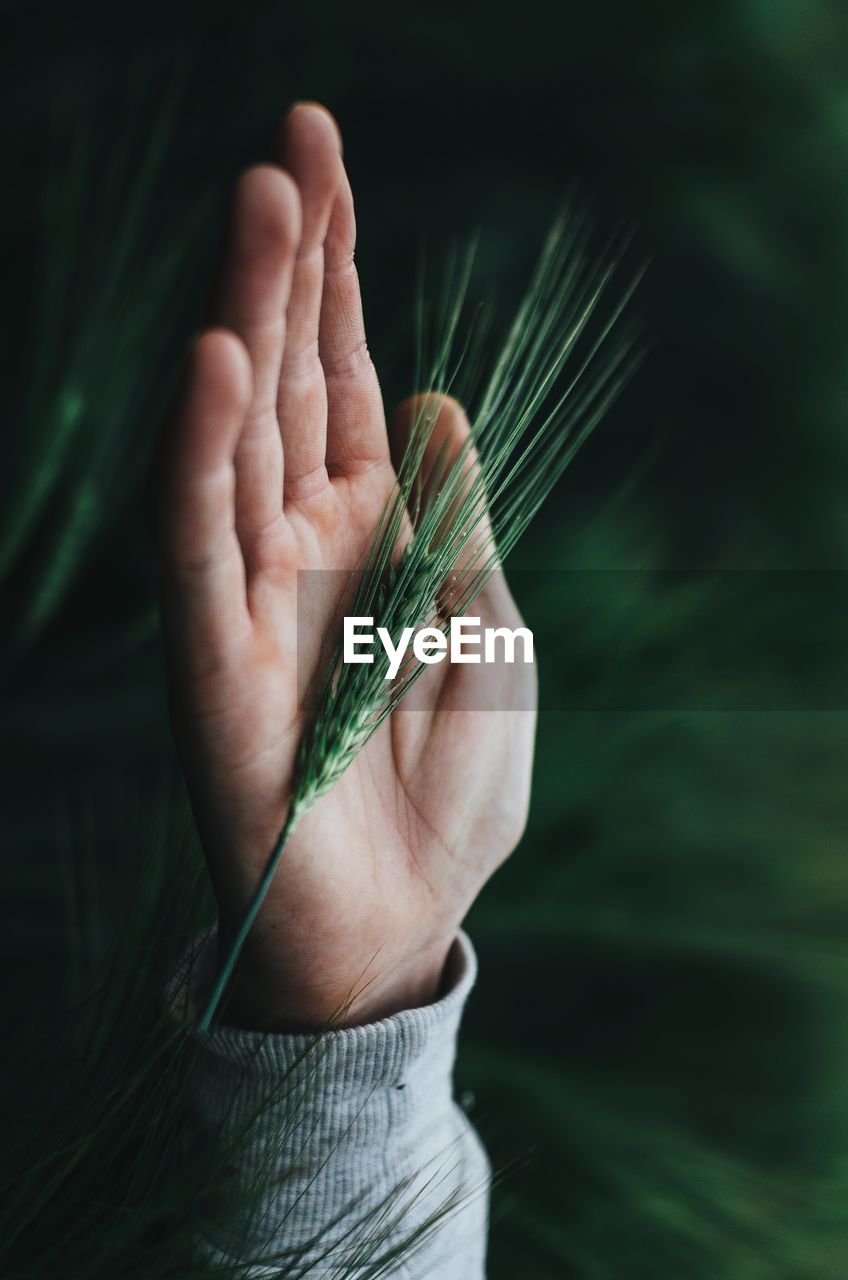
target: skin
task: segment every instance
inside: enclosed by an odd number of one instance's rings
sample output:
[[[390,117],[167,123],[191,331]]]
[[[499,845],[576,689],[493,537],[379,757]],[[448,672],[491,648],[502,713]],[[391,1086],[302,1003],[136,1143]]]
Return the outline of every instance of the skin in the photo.
[[[296,636],[297,573],[305,569],[351,569],[362,563],[395,480],[394,467],[418,401],[401,406],[387,432],[381,393],[367,347],[354,254],[355,220],[338,127],[328,111],[315,104],[297,104],[283,121],[275,163],[251,168],[238,182],[211,323],[191,353],[163,449],[158,495],[163,620],[167,639],[174,728],[219,908],[222,945],[232,936],[286,815],[296,750],[304,722],[295,667],[319,672],[322,644],[339,603],[338,591],[315,599],[308,637]],[[534,668],[459,666],[444,662],[428,671],[332,790],[297,826],[234,974],[223,1017],[231,1024],[289,1031],[322,1027],[345,1005],[344,1024],[364,1023],[436,999],[446,958],[461,922],[482,885],[518,843],[527,815],[535,719]],[[440,449],[455,454],[470,428],[461,407],[453,400],[430,397],[426,402],[436,421],[423,469],[431,468]],[[519,626],[518,612],[499,573],[483,591],[473,611],[485,626]],[[481,690],[491,705],[520,705],[525,711],[480,710]]]

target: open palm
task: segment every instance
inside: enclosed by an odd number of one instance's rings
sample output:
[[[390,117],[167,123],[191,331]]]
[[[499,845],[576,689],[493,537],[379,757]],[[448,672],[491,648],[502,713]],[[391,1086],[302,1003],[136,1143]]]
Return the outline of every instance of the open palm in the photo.
[[[163,613],[169,648],[174,722],[197,821],[219,903],[223,939],[236,928],[286,814],[303,717],[297,674],[321,668],[328,630],[337,624],[341,574],[314,575],[307,616],[298,616],[298,572],[360,568],[396,480],[380,391],[366,343],[354,253],[355,217],[335,122],[323,108],[301,103],[288,113],[280,139],[280,165],[253,168],[239,182],[212,323],[193,351],[166,445],[160,490]],[[363,1021],[433,998],[455,931],[482,884],[518,841],[526,817],[534,724],[534,677],[524,665],[495,670],[445,664],[430,668],[329,794],[304,818],[289,844],[236,971],[226,1015],[230,1020],[269,1026],[318,1026],[353,995],[348,1021]],[[468,432],[467,420],[455,401],[440,401],[430,450],[458,451]],[[518,614],[499,574],[484,590],[475,609],[485,625],[517,626]],[[507,700],[524,711],[482,710],[468,690],[486,669],[486,679],[524,682]],[[395,418],[395,451],[413,410],[407,404]]]

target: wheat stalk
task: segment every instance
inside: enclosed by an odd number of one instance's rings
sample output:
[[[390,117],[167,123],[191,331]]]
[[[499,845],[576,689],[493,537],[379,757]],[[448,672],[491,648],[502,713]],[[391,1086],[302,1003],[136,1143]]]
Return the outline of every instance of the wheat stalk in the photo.
[[[619,235],[597,258],[588,252],[592,229],[579,214],[558,218],[547,239],[528,290],[470,417],[472,431],[455,458],[422,493],[419,472],[436,417],[433,405],[424,400],[413,421],[394,492],[379,521],[356,593],[353,614],[376,617],[395,639],[405,627],[446,626],[446,618],[464,612],[518,540],[574,456],[620,392],[642,357],[637,328],[621,322],[642,272],[629,279],[594,332],[589,328],[621,267],[628,239]],[[422,673],[424,666],[407,657],[394,681],[387,682],[388,656],[379,650],[372,664],[344,664],[340,640],[336,645],[299,750],[289,811],[197,1026],[208,1030],[288,841],[301,819],[334,785]],[[461,371],[473,378],[486,322],[479,313],[457,355],[458,337],[465,313],[474,249],[446,271],[440,339],[433,360],[423,358],[426,324],[420,295],[416,384],[447,393]],[[474,537],[488,514],[493,537],[483,543]],[[414,530],[399,552],[402,528],[410,515]],[[451,572],[463,552],[466,556],[461,576]],[[474,450],[480,467],[468,469]]]

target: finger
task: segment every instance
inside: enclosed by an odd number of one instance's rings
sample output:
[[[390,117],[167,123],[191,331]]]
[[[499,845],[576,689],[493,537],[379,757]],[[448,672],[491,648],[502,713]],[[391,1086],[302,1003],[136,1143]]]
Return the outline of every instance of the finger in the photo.
[[[325,243],[324,282],[320,321],[319,350],[326,383],[328,408],[327,464],[331,474],[354,474],[389,459],[389,445],[379,384],[367,344],[358,276],[354,262],[356,227],[353,197],[347,176],[343,171],[332,212]]]
[[[395,468],[399,470],[411,436],[426,439],[413,496],[416,503],[428,504],[438,495],[450,497],[440,529],[441,537],[455,536],[459,527],[466,536],[463,546],[458,549],[457,568],[465,566],[473,559],[478,560],[483,549],[494,550],[491,526],[486,508],[481,466],[466,413],[458,401],[442,393],[428,392],[411,397],[399,405],[392,419],[391,452]]]
[[[319,327],[324,271],[324,242],[341,173],[340,135],[331,114],[316,104],[299,104],[290,111],[282,127],[282,159],[299,187],[303,213],[301,239],[295,265],[287,317],[286,339],[277,398],[277,407],[285,460],[285,498],[295,500],[309,497],[327,485],[326,458],[327,392],[319,355]]]
[[[194,652],[220,653],[249,625],[243,558],[235,527],[235,480],[234,456],[251,401],[252,379],[249,356],[243,344],[233,333],[211,329],[200,338],[190,357],[174,420],[164,443],[158,495],[162,579],[167,629]]]
[[[448,613],[458,608],[481,570],[499,569],[492,527],[487,510],[480,461],[472,440],[471,427],[463,407],[450,396],[432,392],[415,395],[402,403],[393,416],[391,442],[392,459],[397,470],[400,466],[411,435],[424,432],[426,440],[414,495],[415,501],[425,506],[439,493],[450,496],[436,538],[451,540],[455,550],[452,571],[442,590],[440,605]],[[497,573],[486,588],[497,595],[503,582],[503,574]]]
[[[245,342],[253,368],[253,396],[236,455],[237,494],[236,501],[237,528],[250,558],[258,540],[280,521],[282,510],[282,448],[276,414],[276,397],[285,339],[286,312],[300,232],[300,200],[292,178],[273,166],[258,166],[246,172],[239,181],[234,201],[229,242],[214,314],[218,322],[234,330]]]

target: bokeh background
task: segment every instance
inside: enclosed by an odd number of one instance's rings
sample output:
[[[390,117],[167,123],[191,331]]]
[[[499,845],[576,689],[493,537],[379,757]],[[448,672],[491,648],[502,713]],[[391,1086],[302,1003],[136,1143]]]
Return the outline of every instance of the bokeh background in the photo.
[[[173,896],[184,817],[169,734],[146,512],[148,462],[182,356],[201,320],[233,175],[264,154],[284,107],[299,97],[323,99],[340,119],[359,212],[359,263],[373,348],[388,400],[408,393],[417,263],[479,229],[478,285],[507,325],[547,226],[575,180],[602,228],[633,224],[638,254],[651,262],[638,301],[653,351],[621,402],[585,447],[516,555],[520,599],[538,636],[543,702],[531,827],[518,853],[484,892],[470,919],[483,974],[469,1011],[457,1074],[463,1097],[503,1173],[493,1196],[491,1280],[842,1280],[848,1270],[848,929],[845,630],[848,312],[848,10],[832,0],[688,0],[427,4],[190,0],[27,4],[3,0],[4,191],[0,207],[5,363],[0,522],[2,593],[1,944],[8,990],[8,1041],[63,1014],[81,970],[102,971],[117,935],[160,930],[162,885]],[[34,1079],[2,1072],[17,1107],[40,1108]]]

